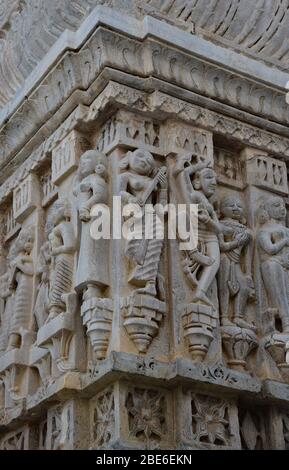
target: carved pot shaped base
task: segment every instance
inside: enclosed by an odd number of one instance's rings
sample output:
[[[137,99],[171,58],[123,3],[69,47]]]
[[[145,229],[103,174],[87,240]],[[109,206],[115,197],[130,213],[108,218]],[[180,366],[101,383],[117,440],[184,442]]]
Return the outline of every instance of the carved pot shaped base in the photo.
[[[284,381],[289,382],[289,367],[288,354],[289,336],[288,334],[281,334],[275,333],[277,334],[273,334],[265,339],[265,347],[273,359],[279,369]]]
[[[159,328],[158,322],[152,319],[139,317],[135,316],[137,317],[133,317],[127,318],[124,322],[124,326],[130,338],[136,346],[139,352],[145,353],[148,349],[153,339],[157,335]]]
[[[83,317],[83,323],[87,328],[87,334],[90,339],[90,342],[96,359],[101,360],[106,357],[108,347],[111,333],[112,323],[113,308],[111,299],[103,298],[93,298],[84,302],[81,309],[82,319]]]
[[[147,294],[139,294],[137,293],[127,298],[123,299],[122,306],[124,318],[123,324],[126,331],[140,353],[145,353],[148,349],[154,337],[158,334],[159,326],[166,309],[166,304],[152,296]]]
[[[222,340],[224,349],[228,357],[228,365],[233,369],[238,370],[242,372],[246,372],[246,360],[248,356],[253,349],[257,347],[257,338],[254,332],[251,330],[233,326],[230,326],[221,328],[222,336]]]
[[[51,356],[57,365],[58,371],[62,373],[75,369],[74,365],[69,361],[69,354],[71,341],[74,334],[75,327],[74,312],[64,312],[39,329],[37,337],[37,347],[49,350]]]
[[[279,365],[287,363],[286,362],[286,344],[289,340],[289,335],[287,334],[274,334],[267,338],[267,339],[265,343],[265,348],[266,348],[277,365],[279,368]]]
[[[193,361],[200,362],[204,360],[206,356],[213,338],[212,330],[205,326],[200,324],[195,324],[185,329],[184,335],[188,342],[189,346],[189,350],[191,354]]]
[[[183,319],[184,337],[186,338],[193,361],[200,362],[204,361],[205,358],[213,338],[213,330],[216,326],[216,312],[212,307],[201,304],[190,303],[184,309]]]

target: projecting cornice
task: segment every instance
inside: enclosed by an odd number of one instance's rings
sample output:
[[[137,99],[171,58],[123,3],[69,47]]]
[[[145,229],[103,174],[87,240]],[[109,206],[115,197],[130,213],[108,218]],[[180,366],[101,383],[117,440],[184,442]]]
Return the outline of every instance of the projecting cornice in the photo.
[[[46,138],[75,107],[75,102],[89,105],[99,92],[99,87],[104,87],[108,80],[112,79],[150,91],[156,88],[181,97],[190,92],[190,100],[207,107],[252,123],[274,132],[288,135],[289,109],[285,99],[287,75],[281,71],[272,69],[251,59],[244,59],[236,53],[211,44],[204,40],[154,18],[148,17],[138,21],[125,14],[121,14],[112,9],[100,6],[96,8],[76,32],[65,32],[27,80],[24,86],[11,103],[0,113],[0,119],[5,122],[0,132],[1,145],[0,152],[0,166],[3,171],[9,162],[15,164],[14,157],[21,151],[21,160]],[[97,84],[93,83],[105,70],[109,71],[106,76],[102,75]]]

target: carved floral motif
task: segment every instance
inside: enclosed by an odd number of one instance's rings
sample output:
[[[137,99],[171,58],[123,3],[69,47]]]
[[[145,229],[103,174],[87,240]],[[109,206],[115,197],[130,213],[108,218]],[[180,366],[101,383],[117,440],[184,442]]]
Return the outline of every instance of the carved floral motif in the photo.
[[[223,400],[207,396],[197,395],[192,397],[192,422],[194,439],[198,442],[212,444],[218,446],[225,446],[229,444],[230,436],[230,429],[228,417],[228,405]]]
[[[115,412],[114,397],[114,393],[113,389],[108,389],[98,395],[92,402],[92,414],[93,418],[92,423],[92,448],[97,448],[106,446],[113,438],[115,434]]]
[[[162,439],[166,432],[166,408],[165,397],[161,392],[147,389],[135,389],[128,394],[126,405],[129,417],[129,428],[131,435],[145,442],[154,441],[158,441]]]

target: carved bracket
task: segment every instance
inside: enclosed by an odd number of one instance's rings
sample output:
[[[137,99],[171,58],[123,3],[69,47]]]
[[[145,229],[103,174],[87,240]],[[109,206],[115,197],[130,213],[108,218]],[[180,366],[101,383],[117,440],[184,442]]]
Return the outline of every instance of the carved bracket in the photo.
[[[213,331],[217,324],[217,312],[211,307],[195,303],[191,303],[186,306],[182,317],[183,321],[184,334],[189,346],[189,350],[194,361],[198,361],[202,362],[204,360],[213,339]]]
[[[135,293],[132,296],[122,299],[122,307],[124,320],[123,324],[131,340],[133,341],[139,352],[145,353],[148,349],[153,339],[158,333],[159,329],[159,325],[166,311],[166,303],[159,300],[149,295]]]
[[[238,370],[242,372],[246,371],[246,360],[251,351],[256,348],[258,343],[257,338],[254,332],[248,329],[241,328],[233,326],[231,327],[223,327],[221,331],[222,331],[222,340],[224,348],[229,358],[228,365],[234,369]]]
[[[83,302],[81,309],[81,315],[83,320],[83,324],[87,327],[87,332],[94,352],[97,359],[105,359],[111,333],[113,310],[113,304],[111,299],[105,298],[93,298]]]

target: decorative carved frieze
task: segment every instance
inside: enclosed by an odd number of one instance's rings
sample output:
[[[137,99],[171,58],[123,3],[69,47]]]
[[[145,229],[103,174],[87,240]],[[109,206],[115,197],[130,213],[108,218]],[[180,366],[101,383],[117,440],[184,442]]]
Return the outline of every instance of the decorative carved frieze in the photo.
[[[121,110],[115,115],[107,121],[103,127],[97,140],[97,148],[102,152],[109,153],[114,147],[119,146],[130,147],[134,148],[139,145],[141,145],[143,149],[159,154],[164,154],[165,150],[161,146],[163,138],[160,134],[161,132],[161,124],[157,121],[138,115]]]
[[[103,298],[92,298],[83,302],[81,308],[81,312],[83,323],[87,329],[87,334],[90,339],[90,342],[97,359],[105,359],[111,335],[113,311],[113,304],[111,299]]]
[[[76,131],[72,131],[52,152],[52,183],[59,185],[60,182],[78,167],[79,159],[82,153],[85,148],[85,139],[79,134]]]
[[[238,152],[235,153],[227,150],[228,149],[215,148],[214,153],[215,169],[217,174],[218,182],[223,185],[228,187],[235,188],[244,189],[245,185],[244,162],[241,158]]]
[[[47,205],[52,203],[57,197],[57,189],[55,185],[53,184],[52,179],[52,173],[51,169],[50,169],[45,172],[46,173],[41,172],[40,181],[40,185],[41,183],[43,197],[42,200],[42,207],[46,207]]]
[[[271,158],[266,155],[258,154],[257,152],[248,158],[246,164],[247,182],[261,188],[283,195],[288,196],[288,189],[287,168],[285,163],[286,162]]]
[[[267,148],[270,152],[282,156],[289,156],[289,142],[287,138],[268,132],[208,110],[181,100],[159,92],[154,93],[149,101],[146,94],[122,85],[111,82],[103,92],[88,109],[80,104],[60,128],[26,159],[25,164],[14,172],[13,177],[8,178],[0,187],[0,201],[6,199],[11,193],[29,173],[29,171],[34,170],[47,158],[47,154],[75,128],[79,121],[89,124],[96,121],[111,104],[116,102],[121,107],[125,105],[134,107],[136,111],[143,111],[144,107],[153,112],[161,113],[164,118],[176,113],[179,119],[194,125],[201,126],[222,135],[240,142],[263,150]]]
[[[164,439],[166,439],[168,431],[168,425],[166,416],[167,410],[167,400],[165,394],[164,394],[157,390],[135,388],[128,391],[126,403],[126,407],[128,415],[128,420],[129,432],[132,437],[145,444],[149,448],[152,446],[156,446]]]
[[[13,211],[16,222],[22,222],[35,208],[39,207],[40,203],[40,194],[39,181],[36,175],[30,173],[21,183],[18,187],[14,189],[13,194]]]
[[[105,20],[94,30],[95,13],[78,34],[67,33],[67,47],[43,79],[38,80],[14,112],[12,104],[0,133],[0,198],[2,227],[0,237],[0,448],[35,449],[167,449],[254,449],[287,446],[287,410],[289,375],[289,297],[288,293],[289,245],[285,198],[288,194],[287,160],[289,156],[288,109],[278,73],[271,83],[269,69],[260,83],[256,75],[219,64],[220,59],[173,43],[151,33],[151,26],[159,24],[152,16],[142,21],[143,9],[138,10],[138,23],[132,26],[133,16],[123,25],[105,26]],[[177,18],[177,26],[191,32],[198,7],[172,0],[157,8],[156,2],[136,2],[154,15],[161,9],[161,19]],[[14,16],[21,13],[16,4],[3,15],[3,54]],[[128,203],[137,208],[142,229],[132,238]],[[187,226],[172,238],[171,206],[177,210],[175,223]],[[116,219],[120,222],[121,235],[113,237]],[[163,21],[160,35],[173,30]],[[79,19],[87,6],[95,3],[89,0],[80,9]],[[11,88],[21,81],[20,70]],[[106,222],[101,209],[111,216]],[[121,9],[133,3],[124,0]],[[107,224],[106,236],[99,235]],[[197,235],[191,222],[198,224]],[[187,35],[188,42],[197,38]]]
[[[115,416],[116,412],[115,405],[115,397],[113,388],[108,388],[98,394],[90,402],[90,417],[91,415],[90,429],[91,449],[105,448],[115,437]]]
[[[240,429],[240,433],[242,445],[242,449],[249,450],[263,450],[267,448],[266,424],[265,421],[266,417],[258,410],[251,410],[246,408],[240,410],[239,415]]]

